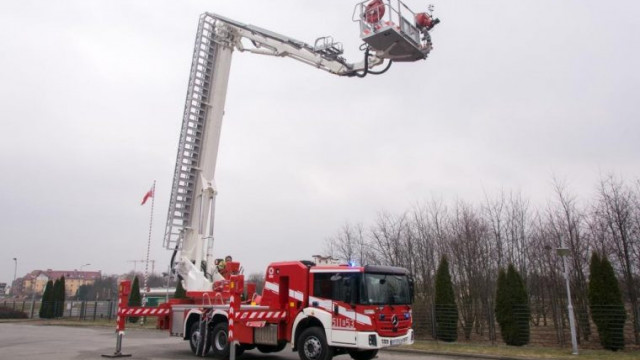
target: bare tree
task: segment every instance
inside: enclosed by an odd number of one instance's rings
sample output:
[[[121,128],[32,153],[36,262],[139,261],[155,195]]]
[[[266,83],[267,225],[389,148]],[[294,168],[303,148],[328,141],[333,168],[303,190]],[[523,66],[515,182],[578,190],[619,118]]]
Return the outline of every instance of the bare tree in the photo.
[[[257,294],[261,294],[264,287],[265,279],[265,274],[263,273],[255,272],[257,273],[252,273],[248,275],[247,280],[247,282],[256,284],[256,292]]]
[[[364,235],[363,225],[360,223],[353,225],[349,223],[345,223],[338,233],[328,240],[329,243],[330,255],[346,262],[354,262],[361,265],[365,265],[371,263],[372,254]]]
[[[439,223],[444,215],[446,211],[441,201],[433,200],[426,205],[415,206],[410,214],[409,230],[410,238],[415,243],[415,250],[412,254],[414,259],[415,269],[414,276],[416,283],[416,293],[425,300],[433,300],[434,282],[434,278],[437,266],[438,252],[438,243],[441,242],[442,231],[439,227]]]
[[[601,180],[599,188],[596,216],[606,226],[601,230],[605,230],[604,235],[612,246],[613,252],[623,276],[630,303],[632,308],[635,339],[636,344],[640,344],[640,327],[638,310],[637,285],[634,280],[634,273],[638,275],[639,265],[637,261],[632,261],[634,254],[638,254],[640,231],[637,220],[637,205],[638,201],[636,193],[613,176]]]
[[[370,231],[371,241],[372,248],[374,252],[374,257],[379,264],[398,266],[405,266],[408,260],[402,256],[406,253],[402,246],[404,241],[403,237],[407,229],[406,224],[406,218],[405,214],[395,217],[385,212],[381,212],[378,216],[376,222],[372,227]]]
[[[528,245],[529,211],[529,202],[523,198],[520,193],[510,193],[507,205],[507,214],[506,229],[508,249],[507,252],[507,258],[508,262],[514,264],[526,282],[528,277],[527,264],[529,256]]]
[[[584,214],[578,208],[576,199],[566,189],[566,184],[554,178],[553,185],[556,195],[556,202],[555,206],[550,206],[549,211],[549,224],[551,228],[553,236],[557,239],[556,247],[566,247],[570,250],[572,266],[571,273],[572,297],[575,304],[575,310],[578,323],[578,330],[586,341],[591,333],[589,324],[587,294],[587,285],[585,273],[588,269],[589,259],[591,249],[586,236],[583,236],[585,220]]]
[[[501,191],[496,199],[490,199],[485,192],[485,205],[483,208],[487,221],[490,226],[490,230],[491,237],[495,245],[494,246],[496,256],[495,260],[498,268],[503,268],[506,264],[504,258],[505,258],[504,254],[505,228],[504,224],[505,210],[505,200],[504,191]]]
[[[562,296],[564,290],[560,269],[561,263],[554,250],[558,245],[557,237],[551,223],[551,217],[549,213],[536,212],[532,224],[530,246],[537,250],[537,256],[532,256],[529,263],[529,291],[532,304],[534,326],[541,323],[546,327],[550,315],[556,334],[556,338],[559,344],[564,345],[564,336],[565,322],[563,317],[565,306],[566,295]]]
[[[487,237],[488,233],[487,227],[483,220],[471,206],[458,200],[455,206],[451,220],[451,230],[450,252],[448,256],[452,258],[452,276],[457,289],[457,294],[465,338],[470,339],[471,333],[475,326],[477,332],[482,332],[484,328],[484,323],[480,321],[487,312],[490,302],[493,297],[495,267],[493,265],[492,249]]]
[[[334,236],[327,240],[326,248],[329,255],[365,264],[370,263],[399,266],[409,269],[414,278],[419,305],[414,310],[422,310],[425,319],[429,318],[437,261],[444,254],[450,259],[450,268],[465,338],[469,339],[474,330],[481,335],[487,329],[491,339],[495,339],[495,332],[492,328],[497,269],[512,263],[519,269],[527,284],[532,312],[531,320],[534,326],[546,326],[551,323],[555,327],[558,344],[564,345],[568,331],[567,300],[561,259],[555,250],[564,246],[570,250],[569,268],[572,297],[580,338],[586,340],[590,337],[587,297],[587,277],[590,254],[594,250],[609,254],[622,279],[633,313],[636,341],[640,335],[640,310],[638,302],[640,283],[640,179],[630,186],[610,176],[600,182],[596,199],[585,205],[579,203],[565,183],[554,178],[552,184],[554,197],[544,208],[536,209],[519,193],[501,191],[492,199],[487,194],[481,208],[459,200],[450,207],[441,200],[433,199],[399,215],[393,215],[383,211],[370,226],[344,224]]]

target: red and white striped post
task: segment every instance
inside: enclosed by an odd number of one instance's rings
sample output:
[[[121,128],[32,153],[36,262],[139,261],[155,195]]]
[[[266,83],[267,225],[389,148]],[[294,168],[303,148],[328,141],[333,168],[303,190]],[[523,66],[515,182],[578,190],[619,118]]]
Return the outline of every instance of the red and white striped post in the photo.
[[[128,306],[128,298],[130,294],[131,290],[131,280],[122,280],[119,286],[119,291],[117,311],[117,316],[116,323],[117,321],[116,332],[119,333],[123,333],[125,328],[126,317],[121,314],[122,310]]]
[[[119,292],[117,309],[116,330],[116,349],[114,353],[110,355],[102,354],[102,357],[112,358],[125,357],[130,357],[132,354],[122,354],[122,340],[124,333],[126,318],[123,313],[124,308],[126,308],[128,304],[128,298],[131,291],[131,280],[125,280],[120,283],[119,288]]]
[[[228,317],[229,317],[228,322],[228,343],[230,347],[230,360],[235,360],[236,355],[235,347],[234,326],[236,309],[237,295],[232,294],[230,300],[230,305]]]
[[[229,313],[228,324],[228,341],[230,348],[230,360],[235,360],[236,352],[236,344],[234,331],[236,318],[236,315],[240,308],[240,303],[241,301],[240,296],[244,290],[243,275],[232,275],[230,278],[230,287],[231,293]]]

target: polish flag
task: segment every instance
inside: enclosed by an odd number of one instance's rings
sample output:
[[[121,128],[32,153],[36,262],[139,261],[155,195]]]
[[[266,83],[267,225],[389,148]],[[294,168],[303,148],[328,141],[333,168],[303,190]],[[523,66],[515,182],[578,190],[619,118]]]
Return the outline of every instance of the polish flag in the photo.
[[[152,187],[144,196],[142,201],[141,204],[142,205],[144,205],[148,199],[154,195],[154,190]]]

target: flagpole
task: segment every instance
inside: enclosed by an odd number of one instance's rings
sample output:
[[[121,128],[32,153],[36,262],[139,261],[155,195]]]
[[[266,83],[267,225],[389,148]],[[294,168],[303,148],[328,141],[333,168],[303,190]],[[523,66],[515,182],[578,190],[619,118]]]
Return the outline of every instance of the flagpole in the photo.
[[[146,296],[148,291],[148,275],[149,277],[148,271],[150,252],[150,248],[152,231],[153,217],[153,213],[155,198],[155,193],[156,181],[154,180],[151,197],[152,201],[151,203],[150,218],[147,249],[146,256],[145,268],[144,277],[144,289],[142,301],[142,305],[146,307],[147,300]],[[145,321],[143,319],[142,323]]]

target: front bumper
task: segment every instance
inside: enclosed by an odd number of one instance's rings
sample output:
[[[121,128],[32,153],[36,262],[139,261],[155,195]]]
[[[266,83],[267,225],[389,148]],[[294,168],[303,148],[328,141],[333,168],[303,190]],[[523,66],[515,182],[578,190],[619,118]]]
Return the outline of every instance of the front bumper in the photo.
[[[395,346],[405,345],[409,345],[414,343],[414,336],[413,329],[409,329],[407,334],[401,336],[393,337],[380,337],[377,333],[373,332],[359,332],[357,336],[357,348],[364,349],[378,349]]]

